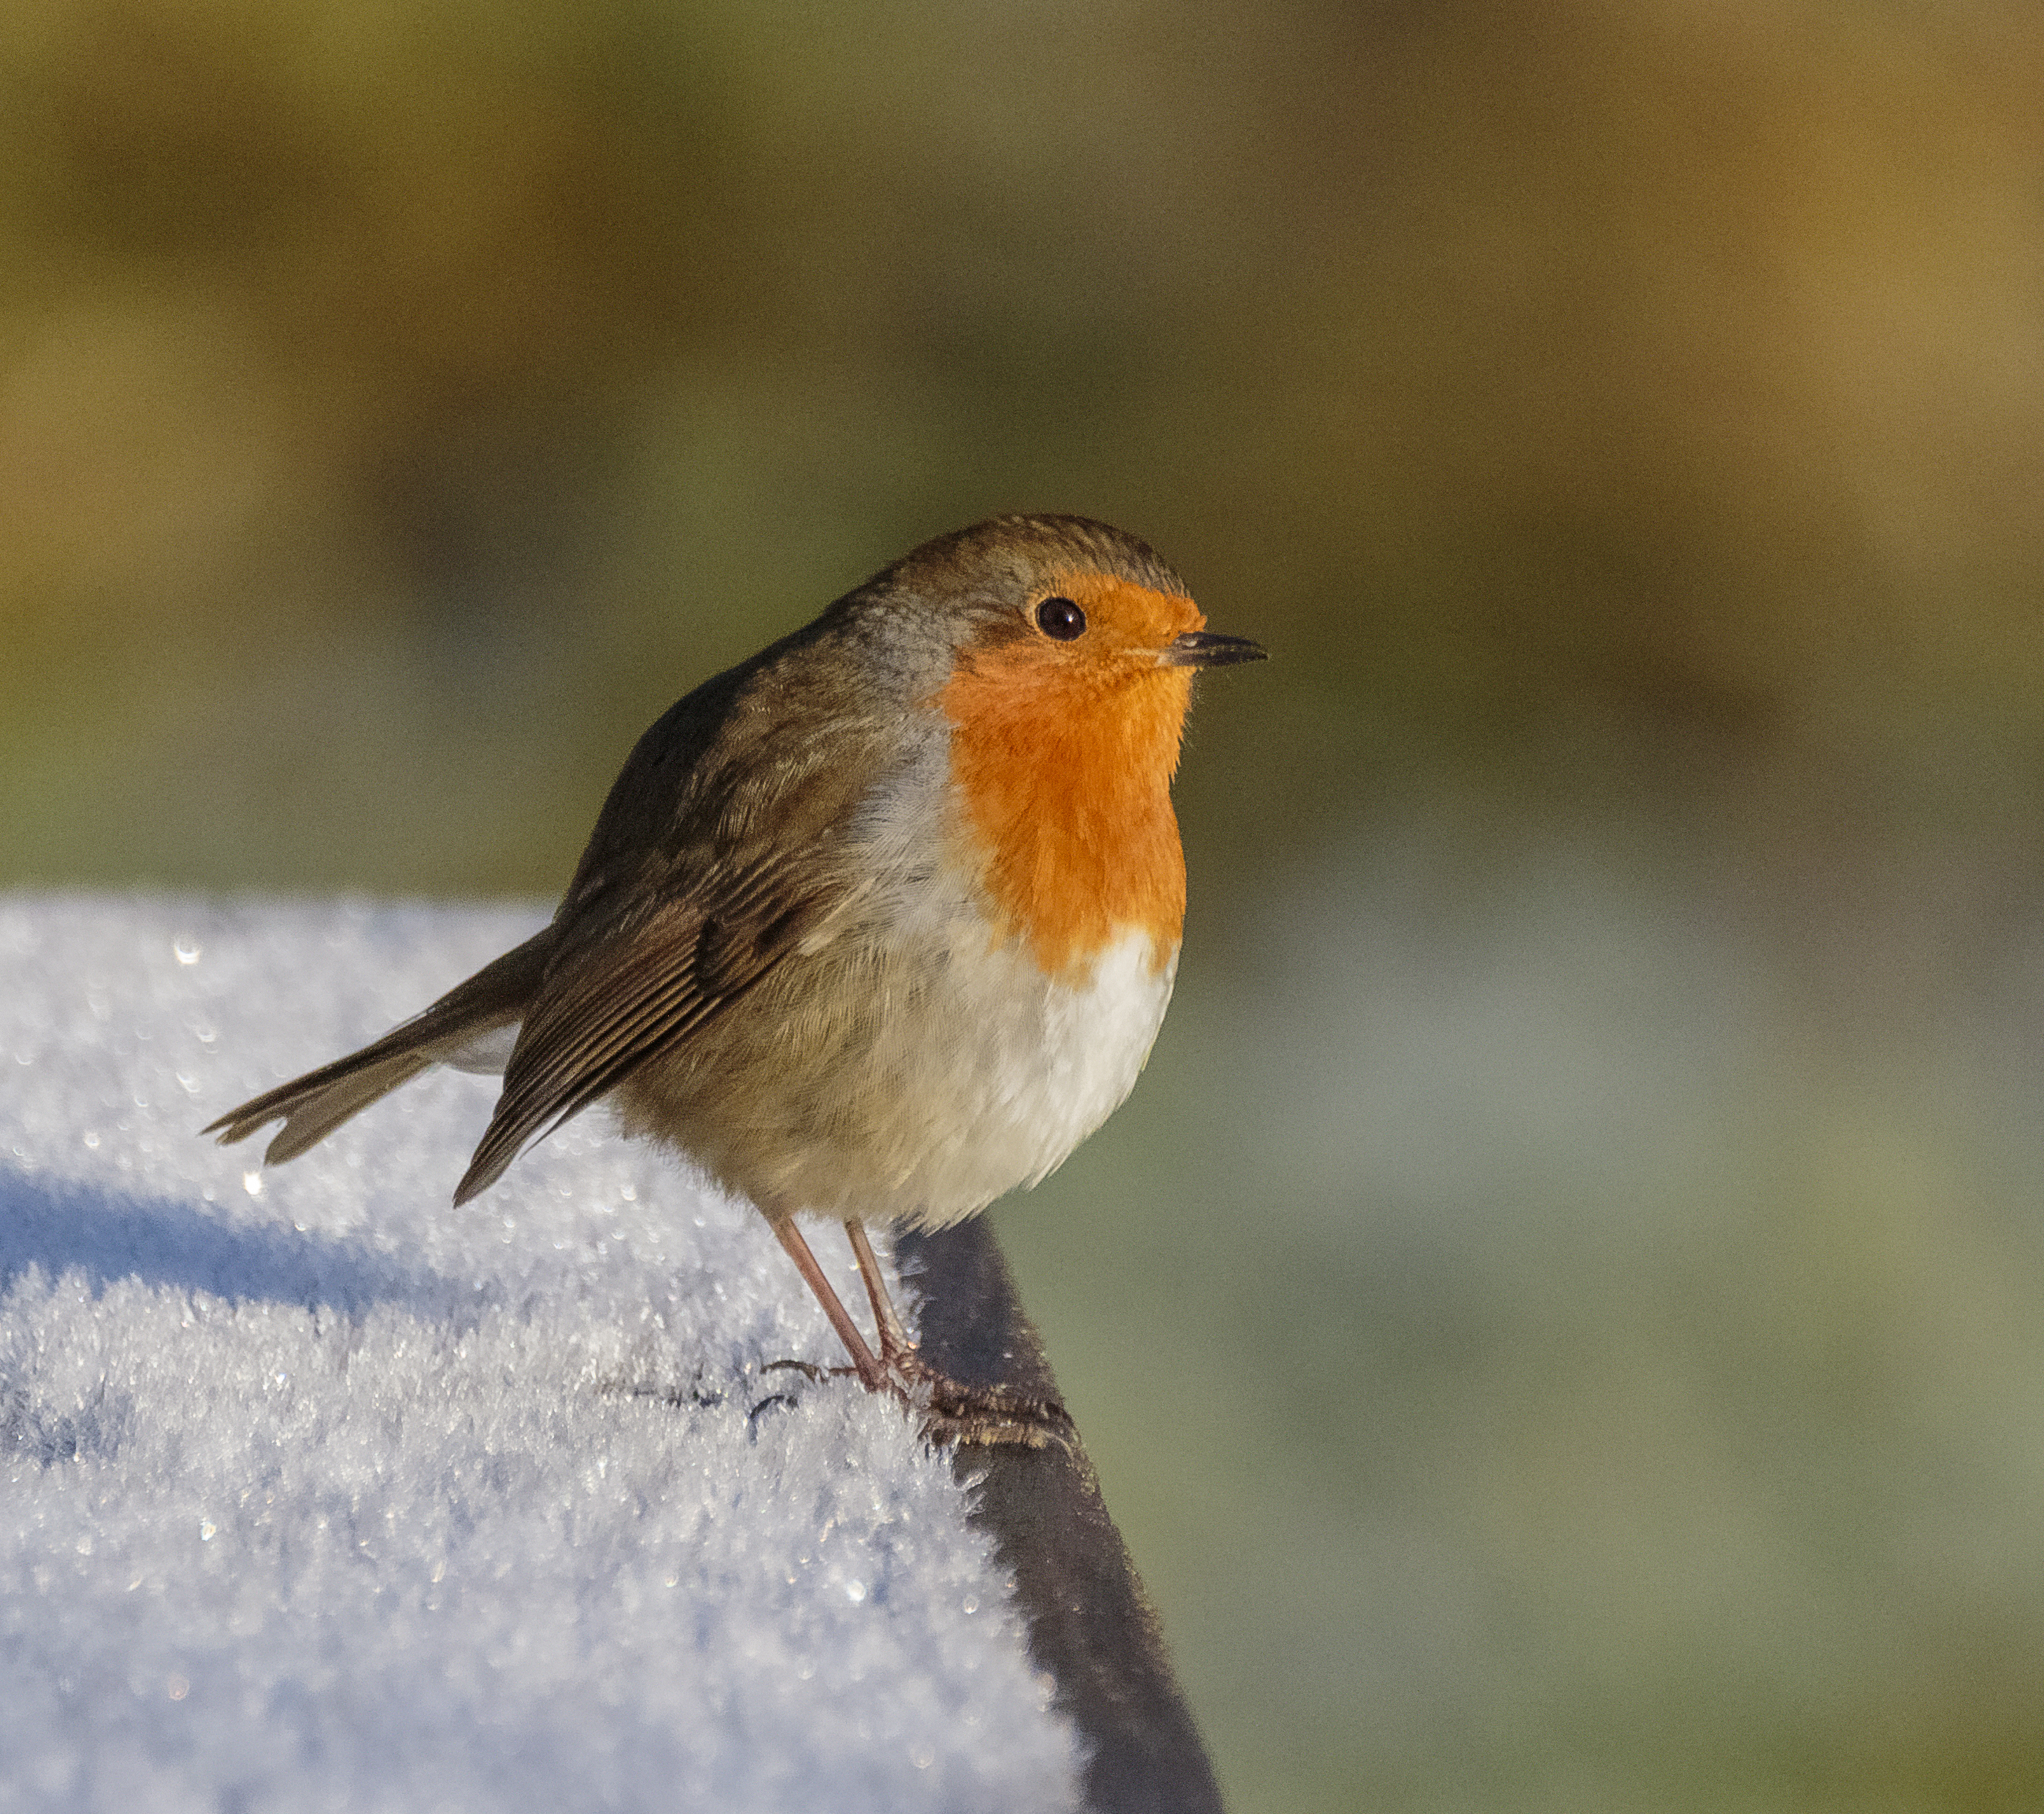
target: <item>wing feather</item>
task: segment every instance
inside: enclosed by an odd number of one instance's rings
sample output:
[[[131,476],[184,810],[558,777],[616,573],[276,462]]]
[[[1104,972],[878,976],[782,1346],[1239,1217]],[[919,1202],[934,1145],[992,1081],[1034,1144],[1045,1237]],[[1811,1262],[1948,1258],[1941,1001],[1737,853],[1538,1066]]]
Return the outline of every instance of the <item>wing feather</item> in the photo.
[[[455,1193],[457,1205],[487,1189],[521,1151],[605,1093],[640,1064],[676,1046],[771,974],[847,896],[844,887],[783,855],[757,866],[717,894],[712,911],[692,897],[665,903],[655,913],[575,940],[559,953],[524,1018],[495,1111]]]

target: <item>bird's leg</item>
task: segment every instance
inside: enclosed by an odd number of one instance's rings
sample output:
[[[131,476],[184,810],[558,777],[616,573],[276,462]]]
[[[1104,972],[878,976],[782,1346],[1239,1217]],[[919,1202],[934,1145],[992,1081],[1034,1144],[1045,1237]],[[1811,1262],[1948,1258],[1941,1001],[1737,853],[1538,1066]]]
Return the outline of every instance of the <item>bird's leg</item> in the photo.
[[[895,1389],[924,1414],[924,1435],[932,1440],[982,1444],[1013,1443],[1033,1447],[1058,1447],[1069,1451],[1073,1438],[1070,1416],[1058,1401],[1031,1398],[1000,1385],[978,1388],[955,1380],[927,1361],[909,1336],[891,1301],[884,1274],[862,1221],[847,1217],[844,1225],[874,1313],[879,1333],[879,1362]]]
[[[820,1266],[792,1216],[768,1218],[778,1238],[801,1272],[850,1354],[861,1382],[870,1391],[891,1391],[922,1414],[924,1435],[932,1441],[1070,1449],[1074,1441],[1069,1415],[1057,1401],[1032,1399],[998,1385],[979,1389],[952,1380],[923,1359],[893,1307],[876,1256],[861,1224],[848,1220],[846,1225],[880,1329],[881,1355],[876,1358]]]
[[[792,1216],[770,1219],[775,1234],[816,1297],[848,1351],[863,1384],[870,1390],[882,1390],[889,1384],[889,1371],[874,1355],[820,1266]],[[884,1345],[886,1324],[882,1324]]]
[[[843,1223],[876,1320],[880,1343],[879,1359],[883,1366],[890,1365],[915,1348],[892,1303],[879,1263],[862,1221],[849,1217]]]

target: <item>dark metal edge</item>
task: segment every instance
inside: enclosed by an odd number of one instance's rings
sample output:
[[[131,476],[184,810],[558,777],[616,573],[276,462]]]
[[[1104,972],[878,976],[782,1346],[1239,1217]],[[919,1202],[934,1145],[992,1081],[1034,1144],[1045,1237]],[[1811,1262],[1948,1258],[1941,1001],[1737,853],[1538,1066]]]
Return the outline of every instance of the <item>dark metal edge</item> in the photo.
[[[1082,1443],[1068,1452],[1011,1445],[959,1447],[953,1466],[962,1484],[977,1483],[974,1517],[995,1537],[1029,1625],[1032,1656],[1056,1683],[1056,1701],[1089,1742],[1086,1806],[1096,1814],[1220,1814],[1222,1801],[1208,1758],[1172,1672],[1158,1621],[1105,1504]],[[1037,1332],[1024,1312],[992,1229],[982,1217],[934,1234],[900,1233],[893,1247],[906,1289],[920,1300],[919,1345],[926,1356],[954,1379],[974,1386],[1005,1385],[1033,1398],[1055,1398],[1056,1385]]]

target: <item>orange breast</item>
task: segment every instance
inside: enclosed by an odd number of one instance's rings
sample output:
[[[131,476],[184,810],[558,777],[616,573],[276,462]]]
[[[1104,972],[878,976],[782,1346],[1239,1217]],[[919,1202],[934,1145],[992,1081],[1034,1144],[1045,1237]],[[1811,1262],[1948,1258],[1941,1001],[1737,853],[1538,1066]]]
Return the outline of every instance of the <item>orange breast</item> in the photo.
[[[1151,935],[1157,967],[1168,963],[1182,932],[1185,878],[1178,832],[1169,794],[1190,694],[1191,670],[1158,666],[1157,655],[1175,636],[1204,622],[1193,601],[1099,575],[1066,575],[1055,586],[1087,611],[1087,634],[1069,644],[1035,638],[967,656],[939,696],[952,728],[951,767],[990,902],[1006,934],[1027,940],[1047,972],[1069,978],[1083,973],[1102,949],[1132,928]]]

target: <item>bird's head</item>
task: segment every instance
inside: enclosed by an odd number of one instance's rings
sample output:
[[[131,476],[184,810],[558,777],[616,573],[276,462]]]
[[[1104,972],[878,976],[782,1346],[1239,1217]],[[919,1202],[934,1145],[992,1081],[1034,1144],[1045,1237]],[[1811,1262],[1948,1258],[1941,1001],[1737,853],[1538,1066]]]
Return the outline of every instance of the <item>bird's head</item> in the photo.
[[[1148,932],[1161,965],[1175,951],[1184,905],[1183,863],[1169,794],[1196,670],[1260,659],[1264,650],[1247,640],[1209,632],[1183,581],[1139,539],[1085,518],[1006,516],[924,544],[878,578],[870,595],[899,639],[943,650],[923,698],[948,724],[951,790],[966,837],[984,868],[986,890],[1002,924],[1032,943],[1047,968],[1062,972],[1089,963],[1108,943],[1132,928]]]

